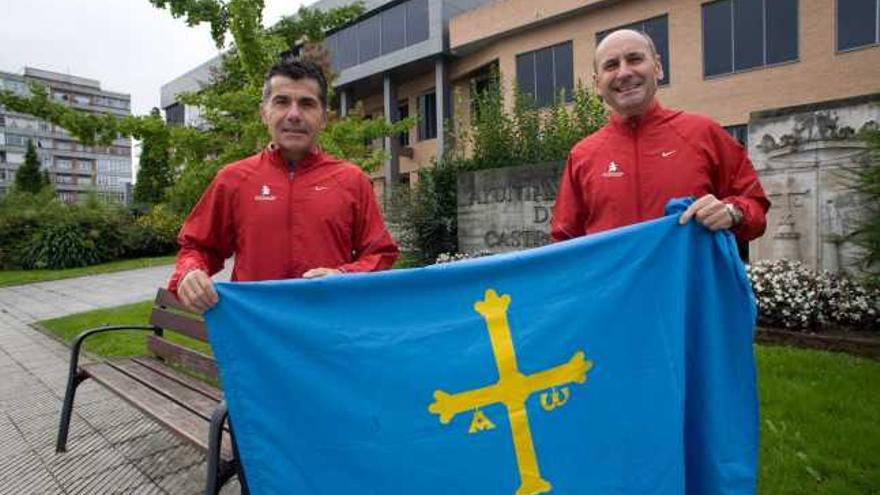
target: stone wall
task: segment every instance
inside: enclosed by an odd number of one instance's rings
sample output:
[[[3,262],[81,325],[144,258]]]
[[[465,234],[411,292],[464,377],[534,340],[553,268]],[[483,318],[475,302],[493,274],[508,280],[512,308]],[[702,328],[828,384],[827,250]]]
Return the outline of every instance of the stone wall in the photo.
[[[854,271],[860,249],[847,240],[864,212],[863,200],[852,188],[851,170],[864,166],[868,157],[866,145],[858,138],[858,132],[868,128],[876,128],[880,122],[880,95],[867,96],[753,113],[749,125],[749,154],[759,174],[763,185],[773,204],[768,214],[768,227],[765,235],[751,244],[751,260],[788,258],[802,261],[813,269],[841,270]]]
[[[540,165],[521,166],[464,173],[458,177],[458,231],[459,251],[469,253],[484,251],[495,253],[512,251],[540,246],[549,243],[549,221],[564,163],[560,162]]]

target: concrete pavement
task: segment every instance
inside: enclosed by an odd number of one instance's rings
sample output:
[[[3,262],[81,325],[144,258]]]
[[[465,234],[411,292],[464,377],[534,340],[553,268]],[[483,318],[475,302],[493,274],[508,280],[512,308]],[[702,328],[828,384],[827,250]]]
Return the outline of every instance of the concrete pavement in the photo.
[[[31,327],[35,321],[96,309],[153,299],[157,287],[164,285],[171,271],[171,266],[151,268],[4,288],[0,288],[0,494],[89,494],[120,493],[143,494],[196,494],[203,490],[206,468],[203,454],[174,436],[98,384],[86,380],[78,389],[66,454],[55,454],[54,443],[68,369],[69,351],[67,346]],[[225,488],[224,493],[238,493],[237,483]]]

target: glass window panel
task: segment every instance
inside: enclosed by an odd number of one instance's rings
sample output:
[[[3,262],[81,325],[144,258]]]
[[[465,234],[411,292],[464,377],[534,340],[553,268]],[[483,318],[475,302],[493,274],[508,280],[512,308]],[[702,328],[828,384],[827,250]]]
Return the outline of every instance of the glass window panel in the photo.
[[[530,52],[516,56],[516,80],[518,88],[523,94],[527,94],[534,98],[536,97],[534,61],[534,52]]]
[[[798,5],[797,0],[769,0],[765,2],[766,12],[767,46],[766,63],[771,64],[798,59]]]
[[[401,102],[398,107],[398,114],[399,120],[403,120],[409,117],[409,104],[405,102]],[[410,136],[408,130],[402,132],[399,137],[399,142],[400,146],[409,146],[410,142]]]
[[[763,35],[764,31],[763,10],[763,0],[733,0],[733,9],[734,30],[733,34],[734,52],[734,70],[741,70],[764,65],[764,48]]]
[[[839,51],[872,44],[877,42],[877,0],[837,0],[837,47]]]
[[[358,30],[359,52],[359,63],[363,63],[379,56],[380,54],[380,34],[381,20],[379,16],[374,16],[361,22],[357,26]]]
[[[541,107],[552,104],[554,98],[553,83],[553,57],[551,48],[545,48],[535,52],[535,68],[536,90],[536,97],[538,106]]]
[[[572,42],[567,42],[553,47],[554,69],[555,80],[554,89],[555,98],[559,96],[560,91],[564,91],[565,95],[565,101],[572,101],[573,93],[573,63]]]
[[[382,54],[386,54],[406,47],[406,4],[399,4],[381,14],[382,34]]]
[[[436,110],[436,94],[434,92],[419,96],[418,100],[419,104],[419,119],[418,136],[419,140],[424,140],[436,138],[437,133]]]
[[[324,41],[324,46],[328,56],[331,66],[334,71],[339,71],[340,69],[338,64],[337,49],[337,45],[338,37],[335,33],[326,37]]]
[[[703,40],[704,75],[709,76],[731,72],[733,67],[732,50],[731,0],[724,0],[703,5],[702,14]]]
[[[357,36],[357,25],[347,28],[337,33],[338,39],[338,50],[339,66],[340,70],[348,68],[357,64],[358,57]]]
[[[428,39],[429,31],[429,23],[428,0],[410,0],[406,5],[406,42],[407,46],[415,44]]]
[[[661,59],[661,63],[664,73],[664,77],[660,80],[660,84],[668,84],[670,81],[669,59],[670,61],[669,48],[668,23],[668,16],[663,16],[651,19],[645,21],[642,28],[643,32],[649,35],[654,42],[657,52]]]

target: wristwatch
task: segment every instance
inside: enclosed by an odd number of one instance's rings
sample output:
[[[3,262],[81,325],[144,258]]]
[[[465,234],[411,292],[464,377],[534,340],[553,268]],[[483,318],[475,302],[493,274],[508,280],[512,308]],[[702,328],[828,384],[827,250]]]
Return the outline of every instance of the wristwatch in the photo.
[[[738,226],[742,223],[743,215],[740,209],[734,205],[730,203],[725,203],[725,208],[727,212],[731,219],[732,225],[732,229]]]

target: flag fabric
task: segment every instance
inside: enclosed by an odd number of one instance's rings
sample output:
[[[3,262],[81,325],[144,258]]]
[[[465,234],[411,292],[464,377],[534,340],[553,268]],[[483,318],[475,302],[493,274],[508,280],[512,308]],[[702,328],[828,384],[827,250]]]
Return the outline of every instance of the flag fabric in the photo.
[[[752,494],[756,486],[758,432],[756,381],[752,342],[757,308],[731,233],[713,233],[693,221],[681,227],[676,221],[686,202],[672,202],[664,218],[532,250],[422,268],[291,281],[216,284],[221,302],[205,315],[249,488],[253,494],[653,494]]]

